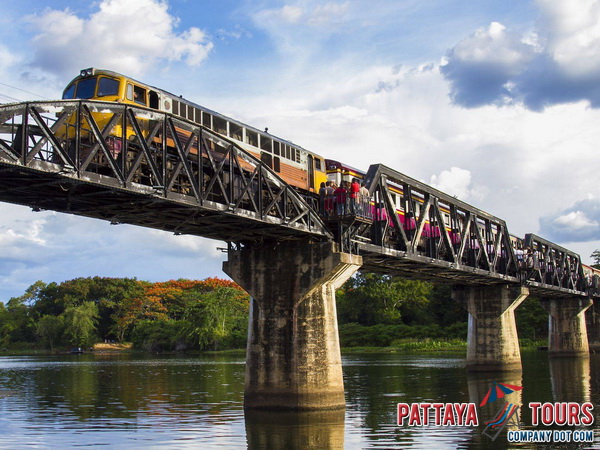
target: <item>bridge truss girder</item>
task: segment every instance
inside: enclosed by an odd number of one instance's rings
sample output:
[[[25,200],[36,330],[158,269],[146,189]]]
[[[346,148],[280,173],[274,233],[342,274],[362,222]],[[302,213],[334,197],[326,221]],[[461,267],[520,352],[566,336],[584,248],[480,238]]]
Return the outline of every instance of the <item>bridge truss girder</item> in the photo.
[[[528,235],[528,242],[562,257],[562,271],[572,275],[550,280],[545,272],[527,270],[517,260],[506,222],[500,219],[401,173],[382,165],[372,165],[366,176],[366,184],[375,203],[372,226],[361,233],[355,233],[344,242],[347,247],[362,254],[366,269],[433,281],[443,280],[453,284],[523,284],[528,286],[532,293],[547,296],[580,296],[589,294],[582,275],[581,262],[579,256],[547,241]],[[393,200],[390,188],[399,193],[403,217],[401,221],[397,204]]]
[[[309,235],[321,240],[332,236],[317,214],[301,196],[266,165],[235,143],[199,125],[162,112],[114,103],[90,101],[57,101],[15,104],[0,107],[0,201],[22,204],[33,208],[53,210],[107,220],[113,223],[126,223],[235,242],[254,242],[266,239],[294,239]]]
[[[572,292],[589,291],[592,287],[588,285],[588,281],[584,275],[583,268],[579,255],[558,245],[544,239],[534,234],[526,234],[524,242],[525,246],[531,253],[526,263],[525,279],[531,290],[535,291],[542,289],[544,296],[553,296],[548,291],[557,291],[568,290]]]

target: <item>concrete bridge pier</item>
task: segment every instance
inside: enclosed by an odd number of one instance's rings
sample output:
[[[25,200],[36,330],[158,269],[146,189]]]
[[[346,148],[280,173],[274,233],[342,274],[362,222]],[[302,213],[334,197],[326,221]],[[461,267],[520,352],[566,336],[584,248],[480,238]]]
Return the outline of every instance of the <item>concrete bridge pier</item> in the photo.
[[[304,240],[271,243],[229,251],[223,270],[251,295],[244,403],[245,409],[329,410],[345,408],[345,401],[335,300],[335,291],[363,264],[360,256],[337,252],[334,243],[316,243]]]
[[[465,286],[455,287],[453,291],[453,298],[461,304],[469,312],[467,359],[467,371],[471,372],[488,371],[522,371],[520,352],[514,312],[517,307],[528,297],[529,293],[528,288],[504,286]]]
[[[585,311],[592,305],[592,300],[587,298],[542,298],[540,303],[549,314],[549,356],[555,357],[570,356],[589,356],[589,347],[585,315]]]

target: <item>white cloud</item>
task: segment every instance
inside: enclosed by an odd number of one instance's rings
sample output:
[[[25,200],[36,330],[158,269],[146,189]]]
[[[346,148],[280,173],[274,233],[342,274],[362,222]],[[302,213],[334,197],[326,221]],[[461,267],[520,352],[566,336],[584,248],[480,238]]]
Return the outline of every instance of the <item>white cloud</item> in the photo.
[[[453,56],[461,60],[473,63],[493,64],[505,70],[510,74],[518,73],[524,64],[530,61],[532,56],[532,49],[530,45],[525,43],[517,36],[507,32],[505,26],[497,22],[492,22],[487,29],[483,28],[478,29],[471,37],[462,41],[453,48]]]
[[[287,23],[297,23],[302,17],[304,13],[301,7],[290,5],[286,5],[278,10],[273,10],[272,13],[277,20],[278,18]]]
[[[64,75],[76,73],[82,67],[94,66],[112,69],[133,75],[140,75],[161,61],[168,62],[182,61],[191,66],[199,65],[207,57],[213,46],[203,31],[195,26],[181,32],[176,31],[178,20],[169,14],[167,1],[159,0],[104,0],[98,4],[98,10],[88,18],[81,18],[69,9],[61,11],[49,9],[42,13],[33,15],[28,18],[36,33],[33,39],[34,51],[34,58],[31,65],[42,70]]]
[[[461,200],[466,201],[482,201],[487,193],[487,189],[483,187],[473,187],[471,171],[452,166],[449,170],[444,170],[438,175],[432,175],[430,185],[443,192],[452,196],[455,196]]]
[[[580,230],[592,227],[598,227],[599,222],[588,218],[585,212],[578,210],[560,216],[553,220],[555,224],[562,227],[566,229],[575,230]]]
[[[572,0],[568,1],[536,0],[545,20],[547,35],[547,51],[558,64],[562,70],[574,77],[586,77],[592,75],[597,75],[600,70],[600,3],[595,0]]]
[[[553,214],[549,214],[540,218],[541,232],[553,239],[558,239],[562,241],[577,242],[586,242],[600,240],[600,202],[593,197],[587,196],[584,199],[576,202],[569,207]]]
[[[111,226],[108,222],[51,212],[30,213],[28,208],[0,203],[0,214],[3,218],[0,228],[0,300],[5,302],[12,296],[19,295],[30,285],[40,279],[47,282],[90,276],[134,277],[152,281],[164,281],[170,279],[185,278],[200,279],[215,275],[223,277],[221,266],[226,255],[218,251],[216,247],[225,247],[224,243],[192,236],[176,236],[170,233],[126,225]]]
[[[536,0],[542,17],[534,30],[524,31],[509,30],[495,21],[486,29],[480,29],[449,51],[441,68],[442,72],[451,84],[451,97],[455,103],[468,107],[476,107],[489,104],[521,103],[534,110],[542,110],[549,105],[570,103],[585,100],[594,108],[600,107],[600,91],[596,88],[600,82],[600,3],[596,0],[572,0],[568,1]]]
[[[307,20],[308,25],[318,26],[329,25],[338,22],[342,22],[349,9],[348,2],[342,3],[329,2],[324,4],[317,4]]]

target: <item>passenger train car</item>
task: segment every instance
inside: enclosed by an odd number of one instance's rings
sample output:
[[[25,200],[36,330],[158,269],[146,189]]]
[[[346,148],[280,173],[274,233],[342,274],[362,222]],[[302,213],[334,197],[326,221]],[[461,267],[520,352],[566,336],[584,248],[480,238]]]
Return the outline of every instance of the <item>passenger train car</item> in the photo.
[[[325,162],[322,157],[293,143],[235,120],[168,92],[148,85],[113,71],[88,68],[81,71],[79,75],[70,82],[63,93],[62,99],[84,99],[116,102],[144,107],[173,114],[187,120],[206,127],[231,140],[266,164],[277,173],[289,184],[301,190],[317,193],[321,182],[326,182]],[[114,135],[120,135],[120,130],[117,125]],[[73,128],[65,137],[73,137]],[[127,137],[133,134],[133,130],[127,130]],[[101,118],[95,117],[96,121],[102,124]]]

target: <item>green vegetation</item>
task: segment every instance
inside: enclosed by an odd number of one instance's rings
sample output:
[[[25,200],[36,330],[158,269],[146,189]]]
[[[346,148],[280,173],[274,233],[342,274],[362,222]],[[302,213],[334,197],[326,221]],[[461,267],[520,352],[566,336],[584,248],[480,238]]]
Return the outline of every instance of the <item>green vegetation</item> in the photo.
[[[591,266],[597,269],[600,269],[600,250],[596,250],[589,256],[594,260],[594,264]]]
[[[12,351],[63,350],[75,347],[91,348],[96,342],[130,341],[136,349],[152,351],[194,350],[241,348],[245,345],[249,297],[233,282],[212,278],[201,281],[177,280],[160,283],[150,283],[133,279],[106,278],[95,277],[70,280],[59,284],[55,283],[46,284],[39,281],[30,286],[22,296],[10,299],[6,304],[0,302],[0,349],[8,348]]]
[[[92,277],[47,284],[39,281],[28,288],[23,295],[0,304],[0,348],[13,351],[64,350],[74,347],[89,347],[99,342],[131,342],[134,349],[149,351],[224,351],[244,348],[246,344],[249,297],[234,282],[213,278],[200,281],[182,279],[156,283],[151,283],[134,279]],[[337,291],[337,306],[341,346],[346,349],[361,349],[375,347],[388,351],[411,351],[464,350],[467,336],[467,314],[451,297],[451,287],[384,275],[359,273]],[[535,299],[529,298],[517,310],[517,326],[522,343],[531,346],[545,345],[547,333],[547,314]]]

